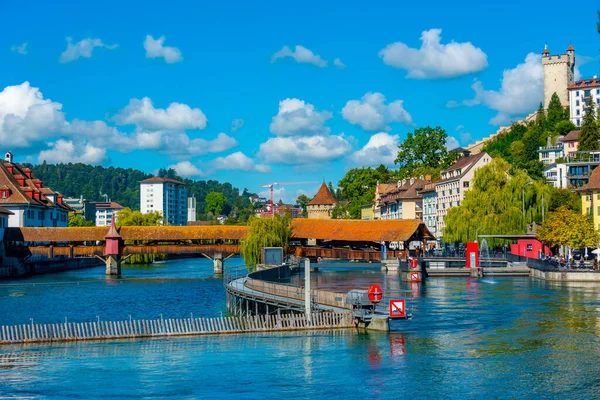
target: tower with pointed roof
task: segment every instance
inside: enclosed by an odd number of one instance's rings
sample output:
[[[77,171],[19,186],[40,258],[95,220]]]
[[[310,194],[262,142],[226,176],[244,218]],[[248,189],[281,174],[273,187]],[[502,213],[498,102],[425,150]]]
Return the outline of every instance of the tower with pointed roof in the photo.
[[[332,210],[339,203],[332,194],[327,185],[323,182],[317,193],[313,199],[309,202],[307,206],[308,218],[325,219],[330,219]]]
[[[551,99],[552,95],[556,92],[563,107],[569,105],[568,87],[574,83],[575,53],[573,46],[570,44],[565,54],[557,55],[551,55],[546,44],[542,53],[542,64],[544,72],[544,108],[547,109]]]

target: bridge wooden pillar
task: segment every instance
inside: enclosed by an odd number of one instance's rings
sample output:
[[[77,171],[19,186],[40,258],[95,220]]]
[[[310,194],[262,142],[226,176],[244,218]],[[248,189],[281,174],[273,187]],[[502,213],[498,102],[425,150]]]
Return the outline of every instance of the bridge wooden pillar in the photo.
[[[105,255],[106,275],[108,276],[121,277],[122,247],[123,240],[117,230],[114,221],[114,215],[113,215],[110,228],[105,237]]]

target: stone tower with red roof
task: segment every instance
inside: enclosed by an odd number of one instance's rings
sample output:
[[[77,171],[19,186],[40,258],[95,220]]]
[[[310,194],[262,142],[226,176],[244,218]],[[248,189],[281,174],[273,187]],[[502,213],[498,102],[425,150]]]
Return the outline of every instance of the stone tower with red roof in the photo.
[[[308,218],[325,219],[330,219],[332,210],[338,203],[338,202],[333,195],[325,183],[322,184],[314,198],[309,202],[307,206]]]

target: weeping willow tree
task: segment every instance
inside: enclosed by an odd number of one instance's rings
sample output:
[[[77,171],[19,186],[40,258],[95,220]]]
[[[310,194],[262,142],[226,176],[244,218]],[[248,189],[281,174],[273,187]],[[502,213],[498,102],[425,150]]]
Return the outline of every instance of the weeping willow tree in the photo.
[[[248,233],[247,238],[241,241],[240,249],[246,265],[253,269],[261,260],[261,251],[263,247],[283,247],[285,253],[287,249],[291,235],[291,216],[287,213],[283,215],[275,214],[273,218],[266,217],[266,218],[251,217],[248,222]]]
[[[458,207],[451,208],[445,218],[445,226],[443,238],[446,242],[466,242],[476,240],[477,235],[500,234],[525,234],[527,224],[534,221],[540,223],[542,219],[542,192],[545,197],[545,211],[547,212],[550,199],[551,188],[542,182],[532,181],[524,171],[518,169],[512,170],[508,162],[501,158],[494,158],[489,164],[476,171],[472,184],[472,189],[466,192],[464,199]],[[504,241],[495,239],[487,242],[492,246],[500,245]],[[523,189],[524,190],[525,218],[523,214]]]

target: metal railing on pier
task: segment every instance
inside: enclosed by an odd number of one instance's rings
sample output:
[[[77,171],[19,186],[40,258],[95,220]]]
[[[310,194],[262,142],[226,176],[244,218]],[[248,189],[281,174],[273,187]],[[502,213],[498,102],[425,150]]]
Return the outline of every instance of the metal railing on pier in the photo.
[[[0,326],[0,345],[31,343],[103,340],[181,336],[287,331],[349,328],[354,327],[354,319],[352,313],[333,313],[328,312],[312,314],[310,323],[303,315],[292,314],[278,315],[236,316],[232,317],[167,319],[81,322],[67,322],[55,324],[31,324],[6,326]]]

